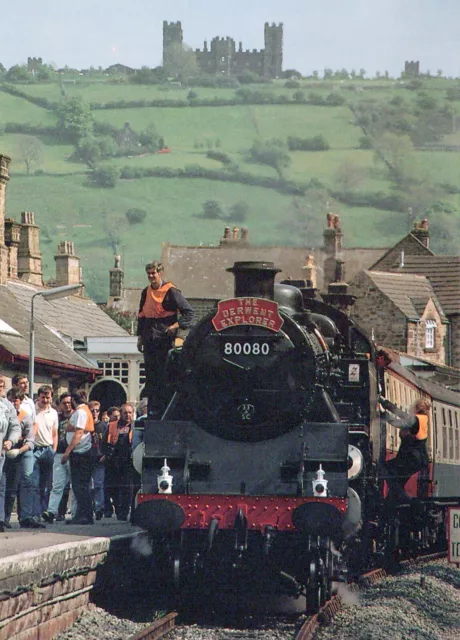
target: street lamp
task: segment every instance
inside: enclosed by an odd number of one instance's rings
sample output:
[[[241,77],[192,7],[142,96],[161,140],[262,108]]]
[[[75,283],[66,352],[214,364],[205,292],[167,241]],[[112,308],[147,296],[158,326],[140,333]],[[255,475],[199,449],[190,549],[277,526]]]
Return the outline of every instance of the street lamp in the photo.
[[[37,296],[41,296],[49,301],[63,297],[64,297],[81,289],[82,284],[73,284],[53,288],[37,292],[32,296],[31,301],[30,329],[29,350],[29,393],[33,400],[34,369],[34,300]]]

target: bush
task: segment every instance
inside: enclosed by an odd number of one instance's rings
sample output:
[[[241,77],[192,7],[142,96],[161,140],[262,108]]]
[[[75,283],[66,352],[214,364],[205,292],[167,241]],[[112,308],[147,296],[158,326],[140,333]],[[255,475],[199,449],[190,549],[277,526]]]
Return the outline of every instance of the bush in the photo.
[[[120,170],[115,167],[102,167],[91,172],[88,178],[88,181],[96,186],[104,188],[114,188],[120,175]]]
[[[325,151],[330,149],[330,145],[324,137],[323,135],[319,135],[312,138],[306,138],[304,139],[296,137],[288,137],[287,141],[288,147],[290,151]]]
[[[126,211],[125,215],[130,225],[139,224],[145,220],[147,213],[145,210],[137,208],[133,208]]]
[[[203,212],[201,217],[208,219],[221,219],[223,214],[223,210],[219,202],[215,200],[208,200],[203,203]]]
[[[288,79],[284,84],[284,87],[288,89],[299,89],[300,87],[300,83],[296,80],[292,79]]]
[[[368,150],[373,148],[373,145],[372,140],[369,136],[365,135],[359,138],[359,148],[364,150]]]
[[[224,152],[212,150],[211,149],[207,151],[206,156],[211,159],[218,161],[226,165],[228,165],[232,164],[232,160],[229,155]]]

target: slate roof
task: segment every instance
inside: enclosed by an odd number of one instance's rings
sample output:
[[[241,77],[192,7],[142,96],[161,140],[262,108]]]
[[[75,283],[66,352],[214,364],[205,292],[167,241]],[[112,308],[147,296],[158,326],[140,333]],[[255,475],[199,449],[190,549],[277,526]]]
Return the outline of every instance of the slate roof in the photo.
[[[429,300],[432,299],[443,321],[447,321],[443,308],[429,280],[424,275],[415,275],[411,273],[399,273],[375,271],[365,271],[366,275],[371,279],[378,289],[388,297],[395,305],[409,320],[416,321],[420,319],[424,311]]]
[[[422,257],[434,256],[433,252],[429,249],[411,232],[410,232],[398,242],[379,256],[377,261],[367,268],[371,270],[381,270],[379,271],[389,270],[395,263],[399,263],[401,259],[401,252],[404,251],[404,263],[409,256],[415,255],[424,256]]]
[[[0,286],[0,312],[2,319],[19,332],[19,336],[11,335],[0,331],[0,348],[15,356],[25,360],[29,360],[29,344],[30,314],[16,298],[7,286]],[[62,366],[66,368],[94,371],[94,366],[87,360],[74,351],[70,341],[65,341],[51,329],[46,327],[38,320],[34,323],[35,337],[35,356],[37,360],[48,361],[57,367]]]
[[[75,296],[48,301],[38,296],[34,299],[35,357],[57,367],[76,368],[95,372],[94,365],[73,349],[74,341],[83,341],[85,337],[112,336],[126,336],[127,332],[102,311],[92,300]],[[29,340],[31,297],[43,288],[16,281],[9,281],[7,285],[0,286],[0,318],[19,332],[21,336],[16,336],[0,331],[0,348],[13,355],[29,360]]]
[[[401,268],[398,263],[389,267],[392,272],[405,273],[410,273],[424,275],[428,278],[441,304],[443,309],[448,316],[460,314],[460,257],[456,256],[448,256],[421,255],[417,256],[408,256],[404,258],[404,266]]]
[[[34,302],[34,317],[46,325],[53,328],[63,335],[69,336],[76,340],[82,340],[86,337],[107,336],[124,336],[128,333],[113,320],[90,299],[77,296],[70,296],[51,301],[47,301],[38,295]],[[8,289],[25,309],[28,317],[30,310],[32,296],[42,288],[15,281],[8,281]]]
[[[163,243],[162,259],[167,279],[179,287],[187,298],[219,299],[232,296],[234,279],[231,273],[226,272],[226,268],[231,267],[235,261],[249,260],[264,261],[271,261],[283,271],[277,275],[277,281],[289,278],[294,279],[304,279],[302,268],[308,255],[313,255],[317,274],[317,287],[322,291],[324,278],[323,265],[326,256],[322,248],[294,247],[277,246],[273,247],[231,244],[226,246],[181,246]],[[386,249],[380,248],[361,249],[349,248],[342,251],[340,257],[344,260],[346,277],[349,282],[358,271],[369,268]]]

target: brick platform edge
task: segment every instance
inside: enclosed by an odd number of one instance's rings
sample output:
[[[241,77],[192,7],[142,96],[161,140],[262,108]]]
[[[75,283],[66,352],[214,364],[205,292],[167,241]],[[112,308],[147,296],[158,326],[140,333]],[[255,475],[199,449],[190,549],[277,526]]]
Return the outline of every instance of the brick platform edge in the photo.
[[[89,596],[95,582],[97,569],[104,561],[110,548],[110,539],[102,537],[56,545],[48,548],[23,553],[0,560],[0,640],[49,640],[73,624],[80,614],[89,607]]]

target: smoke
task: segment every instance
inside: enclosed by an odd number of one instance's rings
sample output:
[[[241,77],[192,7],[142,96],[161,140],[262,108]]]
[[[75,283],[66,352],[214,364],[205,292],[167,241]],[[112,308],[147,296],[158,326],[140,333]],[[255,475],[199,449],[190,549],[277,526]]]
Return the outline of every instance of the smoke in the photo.
[[[151,543],[147,536],[141,534],[133,539],[131,544],[131,548],[133,552],[139,555],[144,557],[152,555],[153,551]]]
[[[359,597],[357,593],[350,590],[350,589],[346,584],[342,583],[333,583],[333,589],[341,599],[344,605],[352,606],[353,605],[360,605]]]

